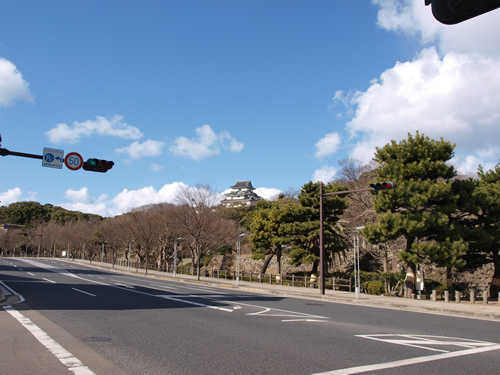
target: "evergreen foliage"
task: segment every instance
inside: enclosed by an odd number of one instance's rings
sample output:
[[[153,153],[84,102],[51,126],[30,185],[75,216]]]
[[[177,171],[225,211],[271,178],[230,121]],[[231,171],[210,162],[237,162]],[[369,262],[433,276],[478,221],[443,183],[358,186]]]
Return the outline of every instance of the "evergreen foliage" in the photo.
[[[377,148],[374,160],[378,163],[377,176],[380,181],[393,181],[398,188],[378,193],[374,202],[374,207],[378,215],[378,223],[368,224],[361,234],[372,243],[380,243],[403,236],[406,240],[406,249],[400,253],[400,260],[407,262],[407,275],[406,286],[408,295],[414,291],[415,264],[430,263],[440,266],[465,266],[463,258],[468,246],[460,235],[460,231],[450,218],[457,209],[458,195],[454,194],[452,180],[456,175],[455,169],[446,163],[452,158],[455,145],[442,140],[436,141],[418,133],[413,137],[410,133],[407,139],[398,143],[393,141],[382,148]]]

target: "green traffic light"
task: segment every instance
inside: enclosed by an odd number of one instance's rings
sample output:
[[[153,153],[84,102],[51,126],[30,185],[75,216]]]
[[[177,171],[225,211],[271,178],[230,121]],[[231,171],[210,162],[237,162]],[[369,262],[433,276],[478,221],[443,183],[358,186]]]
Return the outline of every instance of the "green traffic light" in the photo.
[[[95,159],[91,159],[89,162],[89,163],[92,167],[96,166],[97,162],[97,160]]]

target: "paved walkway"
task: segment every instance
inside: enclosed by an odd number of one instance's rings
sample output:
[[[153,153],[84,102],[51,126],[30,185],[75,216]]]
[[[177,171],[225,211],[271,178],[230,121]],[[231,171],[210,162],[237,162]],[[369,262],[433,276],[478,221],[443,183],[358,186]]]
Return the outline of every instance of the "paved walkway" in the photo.
[[[500,305],[498,301],[490,301],[487,305],[482,302],[471,303],[467,301],[453,302],[422,300],[382,296],[367,295],[362,293],[356,298],[355,293],[327,290],[324,295],[320,293],[319,289],[299,287],[292,287],[253,282],[240,281],[238,286],[234,280],[230,280],[202,277],[198,280],[196,276],[176,274],[175,280],[184,282],[204,284],[269,294],[304,298],[344,303],[412,311],[424,312],[500,321]],[[133,269],[129,272],[126,267],[115,266],[113,271],[135,274],[155,278],[174,280],[173,273],[150,271],[146,274],[144,270],[137,271]],[[98,268],[111,269],[111,265],[106,263],[101,267],[100,262],[93,262],[91,266]],[[7,296],[7,301],[2,302],[2,290],[0,286],[0,305],[12,300],[12,296]],[[85,261],[85,265],[89,265],[89,261]],[[82,262],[77,260],[68,262]]]

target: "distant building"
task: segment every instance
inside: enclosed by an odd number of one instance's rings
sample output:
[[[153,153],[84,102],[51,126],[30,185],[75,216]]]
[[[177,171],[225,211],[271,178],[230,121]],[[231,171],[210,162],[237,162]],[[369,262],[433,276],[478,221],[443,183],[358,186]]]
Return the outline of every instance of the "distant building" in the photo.
[[[221,200],[221,205],[226,207],[249,206],[254,204],[262,198],[254,192],[255,189],[252,185],[250,179],[245,181],[236,181],[235,185],[231,186],[231,191],[224,194],[226,197],[222,202]]]

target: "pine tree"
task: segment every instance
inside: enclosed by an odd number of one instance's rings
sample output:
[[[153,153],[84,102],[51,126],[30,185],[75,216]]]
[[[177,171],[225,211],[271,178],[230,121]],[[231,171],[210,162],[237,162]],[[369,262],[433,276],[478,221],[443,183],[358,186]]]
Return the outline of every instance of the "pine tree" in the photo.
[[[468,246],[462,239],[457,228],[449,219],[452,213],[456,212],[458,195],[453,194],[452,178],[456,176],[455,168],[445,163],[452,158],[455,145],[441,140],[432,140],[417,132],[415,136],[408,134],[408,139],[398,143],[394,141],[381,148],[377,148],[374,159],[378,164],[376,170],[379,181],[391,181],[398,185],[395,189],[379,192],[374,201],[374,206],[378,216],[378,224],[368,224],[361,234],[372,243],[379,243],[404,237],[406,241],[406,248],[400,254],[400,260],[406,261],[407,273],[405,284],[406,297],[410,297],[414,293],[416,264],[432,263],[438,266],[462,266],[466,263],[462,258]]]
[[[292,264],[308,263],[313,265],[313,273],[316,273],[320,258],[319,249],[320,213],[320,183],[309,182],[302,187],[298,198],[302,208],[294,222],[286,225],[282,228],[292,239],[292,243],[296,248],[289,253]],[[323,204],[324,236],[324,242],[326,258],[327,262],[332,263],[334,256],[340,252],[345,250],[346,246],[345,238],[343,235],[343,228],[339,224],[340,217],[346,208],[346,204],[344,199],[337,195],[325,197]],[[329,184],[324,187],[324,193],[334,192],[347,190],[346,185]]]

